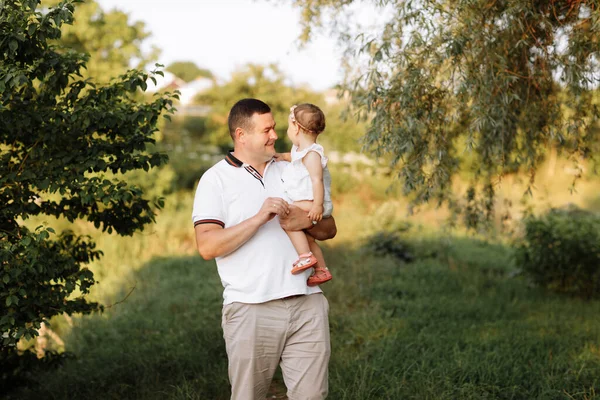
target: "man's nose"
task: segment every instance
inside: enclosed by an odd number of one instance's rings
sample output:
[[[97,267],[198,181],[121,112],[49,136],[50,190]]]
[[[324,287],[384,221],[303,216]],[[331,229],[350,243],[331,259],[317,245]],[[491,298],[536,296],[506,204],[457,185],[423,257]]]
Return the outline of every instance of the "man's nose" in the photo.
[[[275,130],[273,128],[271,131],[270,137],[272,140],[276,140],[278,137],[278,136]]]

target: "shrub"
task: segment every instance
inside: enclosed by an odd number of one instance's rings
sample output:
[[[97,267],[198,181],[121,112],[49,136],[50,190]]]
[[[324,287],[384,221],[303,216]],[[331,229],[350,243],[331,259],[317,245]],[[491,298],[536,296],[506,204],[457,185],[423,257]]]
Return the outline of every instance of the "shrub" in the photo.
[[[530,217],[525,220],[525,227],[524,240],[516,248],[517,265],[539,285],[557,291],[585,297],[597,296],[600,289],[600,216],[574,207],[564,209],[553,209],[541,217]]]
[[[414,260],[412,246],[397,233],[385,232],[378,232],[369,238],[363,248],[363,250],[378,256],[391,256],[399,260],[406,262],[410,262]]]
[[[97,228],[124,236],[133,234],[154,221],[156,209],[162,207],[162,199],[155,204],[139,189],[115,175],[158,167],[166,163],[167,155],[147,152],[147,147],[155,143],[154,135],[161,112],[173,113],[174,94],[166,93],[154,96],[150,102],[137,101],[138,94],[159,71],[148,73],[132,70],[101,86],[81,77],[89,56],[58,46],[62,26],[73,22],[74,5],[82,0],[65,0],[51,8],[42,7],[39,0],[3,1],[0,16],[0,160],[0,366],[8,365],[7,355],[16,352],[16,344],[23,338],[28,341],[37,335],[41,324],[60,314],[90,313],[103,307],[85,296],[95,282],[94,275],[86,265],[102,256],[92,240],[68,231],[52,235],[54,228],[41,226],[32,231],[23,221],[36,216],[89,221]]]

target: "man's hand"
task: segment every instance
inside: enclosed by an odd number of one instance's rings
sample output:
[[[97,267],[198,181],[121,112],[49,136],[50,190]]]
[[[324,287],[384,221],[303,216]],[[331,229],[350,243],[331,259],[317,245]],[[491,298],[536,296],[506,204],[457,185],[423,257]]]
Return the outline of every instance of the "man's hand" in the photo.
[[[285,217],[280,216],[280,224],[284,230],[291,231],[298,231],[313,227],[311,220],[308,216],[307,212],[294,205],[289,205],[289,212]]]
[[[277,215],[284,218],[289,212],[289,204],[281,198],[273,197],[266,199],[257,214],[234,226],[225,228],[219,224],[211,223],[199,224],[195,226],[196,242],[198,251],[205,260],[208,260],[229,254],[237,249],[250,239],[258,230],[262,226]]]
[[[281,198],[275,197],[268,197],[264,202],[259,211],[257,215],[263,224],[274,218],[275,215],[279,215],[281,219],[283,217],[288,215],[290,211],[290,206],[286,201]]]

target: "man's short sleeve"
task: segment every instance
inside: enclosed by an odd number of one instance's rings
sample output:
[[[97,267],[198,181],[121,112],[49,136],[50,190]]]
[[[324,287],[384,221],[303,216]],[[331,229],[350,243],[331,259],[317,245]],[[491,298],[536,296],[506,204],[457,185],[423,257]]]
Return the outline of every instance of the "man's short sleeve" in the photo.
[[[196,190],[193,207],[192,218],[194,226],[206,223],[212,223],[225,227],[225,214],[222,199],[222,190],[216,179],[216,176],[208,171],[201,178]]]

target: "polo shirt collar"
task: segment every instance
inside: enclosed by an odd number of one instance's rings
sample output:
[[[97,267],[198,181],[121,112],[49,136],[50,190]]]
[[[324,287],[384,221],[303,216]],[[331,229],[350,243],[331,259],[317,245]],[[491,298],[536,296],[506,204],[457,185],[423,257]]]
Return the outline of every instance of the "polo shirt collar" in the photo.
[[[229,150],[225,157],[225,161],[230,165],[239,168],[245,166],[245,164],[240,160],[233,155],[233,150]],[[274,161],[275,161],[275,157],[268,162],[270,163]],[[255,169],[253,168],[248,165],[250,168]]]
[[[238,159],[233,155],[233,151],[231,150],[230,150],[225,157],[225,161],[229,164],[235,167],[239,167],[238,168],[243,166],[243,162]]]

